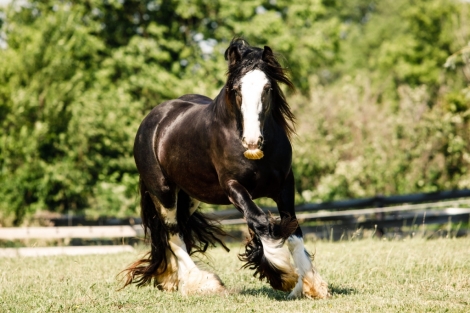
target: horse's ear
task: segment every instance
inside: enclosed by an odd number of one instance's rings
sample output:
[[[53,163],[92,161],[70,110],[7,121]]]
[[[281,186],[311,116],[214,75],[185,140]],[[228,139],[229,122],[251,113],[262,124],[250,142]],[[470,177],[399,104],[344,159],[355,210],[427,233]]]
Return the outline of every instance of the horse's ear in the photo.
[[[269,46],[264,46],[264,48],[262,56],[262,60],[266,62],[267,62],[273,58],[274,57],[273,52]]]
[[[231,44],[227,49],[224,55],[226,61],[227,59],[229,66],[230,66],[240,61],[242,52],[241,51],[241,45],[239,44]]]

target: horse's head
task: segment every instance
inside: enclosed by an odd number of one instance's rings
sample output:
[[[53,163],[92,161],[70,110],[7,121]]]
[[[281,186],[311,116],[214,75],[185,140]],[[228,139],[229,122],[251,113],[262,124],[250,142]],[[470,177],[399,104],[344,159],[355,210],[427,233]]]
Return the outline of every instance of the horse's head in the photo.
[[[261,159],[264,155],[262,150],[264,141],[263,132],[265,121],[272,116],[284,129],[288,135],[293,131],[293,127],[285,119],[293,123],[294,118],[279,87],[278,82],[284,83],[291,87],[293,87],[268,45],[262,49],[249,46],[244,40],[234,39],[224,54],[229,63],[228,78],[226,85],[228,102],[231,107],[237,114],[241,128],[241,142],[246,150],[244,154],[247,159]]]

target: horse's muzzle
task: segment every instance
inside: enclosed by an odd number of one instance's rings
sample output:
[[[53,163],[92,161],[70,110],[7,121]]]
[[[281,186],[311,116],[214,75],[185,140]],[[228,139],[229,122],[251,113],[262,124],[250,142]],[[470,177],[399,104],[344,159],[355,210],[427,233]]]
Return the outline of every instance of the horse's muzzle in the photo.
[[[258,141],[250,140],[252,141],[247,141],[245,137],[242,138],[242,144],[245,148],[250,149],[261,149],[261,148],[263,144],[264,140],[263,136],[259,136],[257,140]]]
[[[262,144],[263,146],[264,138],[261,136],[259,136],[257,142],[252,142],[254,141],[248,142],[246,140],[244,136],[242,139],[242,145],[247,149],[244,153],[244,156],[249,159],[261,159],[264,155],[263,151],[261,150]]]

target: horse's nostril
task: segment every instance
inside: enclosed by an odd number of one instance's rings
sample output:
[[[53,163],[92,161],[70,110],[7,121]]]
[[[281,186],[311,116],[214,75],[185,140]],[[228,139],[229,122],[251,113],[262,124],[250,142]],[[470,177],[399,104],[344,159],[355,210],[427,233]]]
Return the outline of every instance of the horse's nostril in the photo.
[[[257,149],[261,149],[261,148],[263,144],[264,140],[263,136],[259,136],[258,139],[259,140],[248,140],[248,142],[244,136],[241,140],[242,145],[247,149],[251,149],[253,150]]]
[[[244,136],[241,141],[242,145],[246,148],[248,147],[248,145]]]

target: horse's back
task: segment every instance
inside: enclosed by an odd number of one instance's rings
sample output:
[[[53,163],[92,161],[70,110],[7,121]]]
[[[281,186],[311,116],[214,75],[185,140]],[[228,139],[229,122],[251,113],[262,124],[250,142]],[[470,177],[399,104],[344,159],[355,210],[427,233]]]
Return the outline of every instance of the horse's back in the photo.
[[[188,102],[190,102],[198,104],[207,105],[211,103],[212,101],[212,99],[206,96],[198,94],[187,94],[177,98]]]
[[[189,110],[194,109],[198,110],[199,105],[208,105],[213,101],[208,97],[197,94],[187,94],[178,98],[166,101],[153,108],[143,120],[138,131],[137,136],[141,133],[145,133],[154,132],[158,127],[175,119],[176,116],[184,114]]]
[[[143,132],[153,132],[166,123],[171,123],[175,120],[177,116],[182,116],[190,112],[187,112],[193,110],[199,111],[201,109],[200,105],[208,105],[213,101],[208,97],[197,94],[187,94],[178,98],[169,100],[162,103],[153,108],[143,120],[138,131],[138,135]]]

